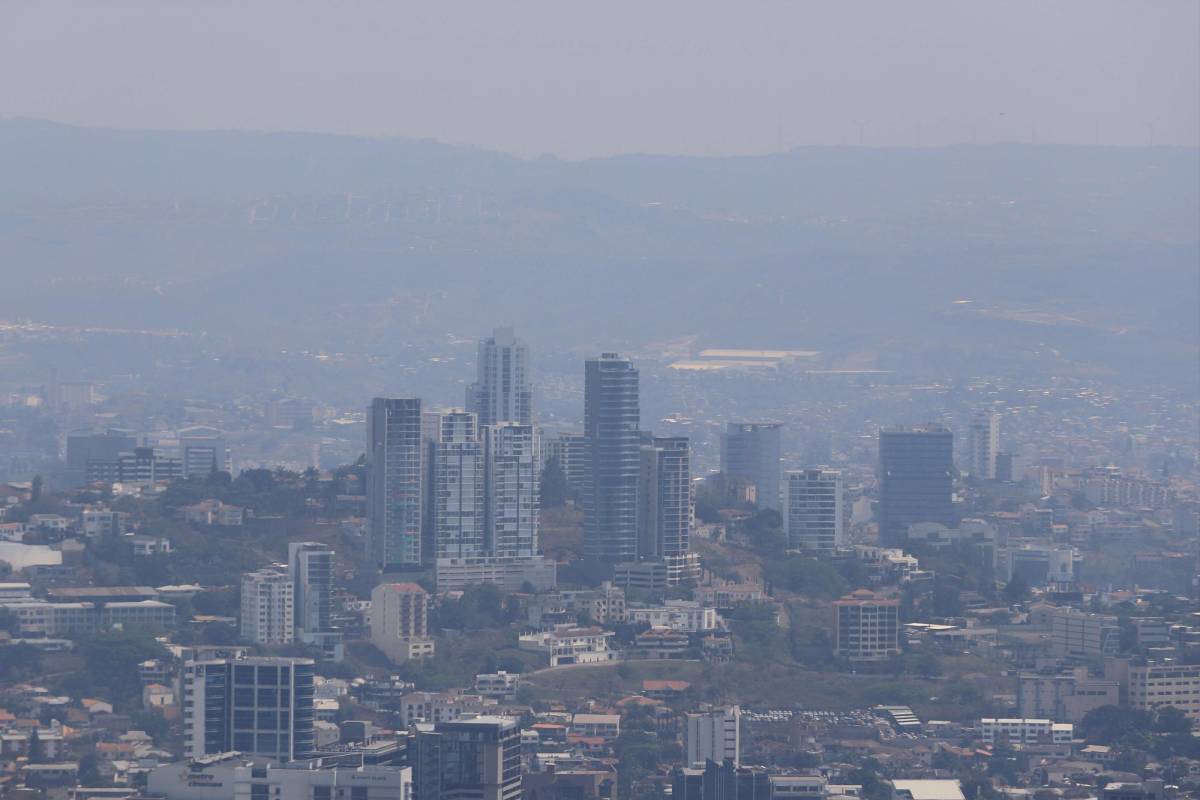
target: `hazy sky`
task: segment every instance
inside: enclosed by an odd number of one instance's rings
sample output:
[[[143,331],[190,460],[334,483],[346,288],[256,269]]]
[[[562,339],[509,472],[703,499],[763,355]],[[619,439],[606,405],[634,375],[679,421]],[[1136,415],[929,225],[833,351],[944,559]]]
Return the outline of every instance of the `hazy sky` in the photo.
[[[802,144],[937,144],[958,142],[1023,141],[1122,144],[1200,144],[1200,3],[1195,0],[951,0],[924,2],[913,0],[656,0],[585,2],[570,0],[351,0],[315,2],[308,0],[0,0],[0,114],[115,127],[279,129],[429,137],[533,156],[548,152],[573,157],[629,152],[723,154],[768,152]]]

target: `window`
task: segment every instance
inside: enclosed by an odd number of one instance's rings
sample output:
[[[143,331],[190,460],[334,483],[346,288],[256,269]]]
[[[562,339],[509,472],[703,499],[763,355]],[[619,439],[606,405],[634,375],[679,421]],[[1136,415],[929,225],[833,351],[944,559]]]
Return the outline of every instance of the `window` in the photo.
[[[277,690],[260,688],[257,693],[258,704],[260,707],[265,706],[277,706],[278,694]]]

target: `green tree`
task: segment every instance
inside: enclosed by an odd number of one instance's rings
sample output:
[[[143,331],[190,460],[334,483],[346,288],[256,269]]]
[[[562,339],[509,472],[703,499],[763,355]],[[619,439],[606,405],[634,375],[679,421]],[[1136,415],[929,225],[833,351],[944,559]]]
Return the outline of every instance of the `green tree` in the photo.
[[[808,557],[794,556],[789,558],[768,560],[764,565],[764,574],[768,582],[792,592],[830,599],[840,597],[848,591],[849,584],[835,568],[826,563]]]
[[[42,497],[44,485],[44,479],[40,474],[36,474],[32,480],[31,487],[31,505],[36,506],[40,501]]]
[[[1094,744],[1111,745],[1129,736],[1144,736],[1152,729],[1153,719],[1148,712],[1112,705],[1106,705],[1089,711],[1080,722],[1079,731],[1088,742]]]
[[[106,784],[99,770],[99,761],[94,751],[90,751],[79,760],[78,785],[82,787],[96,788],[100,788],[106,785]]]
[[[1158,710],[1154,720],[1153,729],[1155,733],[1170,735],[1180,734],[1190,735],[1192,728],[1192,722],[1183,711],[1174,706],[1167,706]]]
[[[540,479],[540,501],[542,506],[547,508],[564,506],[571,494],[569,483],[557,457],[551,457],[546,462],[541,472]]]
[[[1005,601],[1011,605],[1024,601],[1030,596],[1030,588],[1027,582],[1020,574],[1013,576],[1005,586],[1002,595]]]

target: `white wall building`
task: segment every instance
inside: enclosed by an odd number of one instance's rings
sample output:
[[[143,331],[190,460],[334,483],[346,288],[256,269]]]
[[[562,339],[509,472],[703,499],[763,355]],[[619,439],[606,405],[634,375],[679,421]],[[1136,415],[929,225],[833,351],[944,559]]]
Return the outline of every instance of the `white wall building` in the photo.
[[[519,638],[519,649],[539,653],[546,656],[549,661],[549,666],[557,666],[592,663],[600,663],[617,660],[619,653],[609,648],[608,640],[614,633],[597,627],[580,628],[569,626],[559,626],[552,630],[521,634]]]
[[[456,409],[440,415],[434,472],[433,506],[434,540],[437,558],[454,558],[481,555],[486,551],[486,492],[484,450],[478,435],[476,414]]]
[[[783,519],[788,548],[820,554],[830,554],[845,546],[844,496],[841,473],[835,470],[819,469],[787,471]]]
[[[736,767],[740,762],[740,707],[732,706],[706,713],[688,714],[685,741],[687,763],[692,766],[703,766],[708,759],[719,764],[730,758]]]
[[[540,498],[540,476],[539,471],[540,439],[537,429],[529,424],[503,422],[494,424],[484,430],[487,471],[487,521],[490,552],[494,557],[528,559],[537,556],[538,546]]]
[[[1146,665],[1129,667],[1129,704],[1137,710],[1150,710],[1173,705],[1192,719],[1200,719],[1200,666],[1166,665]]]
[[[520,673],[511,673],[501,670],[495,673],[489,673],[477,674],[475,679],[474,690],[477,694],[498,700],[513,701],[520,686]]]
[[[1033,744],[1043,743],[1068,744],[1073,740],[1074,728],[1071,723],[1055,723],[1048,719],[1010,718],[981,718],[977,726],[977,730],[981,739],[990,744],[1000,740],[1012,743]]]
[[[244,641],[265,645],[279,645],[290,644],[294,639],[294,586],[289,576],[285,573],[265,569],[245,574],[242,580],[241,603],[241,635]]]
[[[696,601],[676,600],[667,600],[662,606],[639,608],[627,608],[626,613],[627,621],[637,624],[646,624],[653,628],[665,628],[675,631],[692,633],[717,629],[718,617],[715,608],[703,606]]]

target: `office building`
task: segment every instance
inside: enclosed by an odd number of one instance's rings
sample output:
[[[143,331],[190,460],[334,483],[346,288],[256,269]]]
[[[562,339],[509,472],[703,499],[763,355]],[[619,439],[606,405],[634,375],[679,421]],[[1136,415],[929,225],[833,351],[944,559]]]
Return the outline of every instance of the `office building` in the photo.
[[[520,732],[516,721],[505,717],[480,716],[437,723],[417,732],[412,755],[414,800],[518,800],[521,796],[521,759]]]
[[[1018,679],[1018,710],[1023,718],[1048,718],[1054,721],[1080,723],[1088,712],[1105,705],[1118,705],[1120,701],[1120,683],[1115,680],[1091,678],[1085,666],[1061,673],[1021,673]]]
[[[245,574],[242,579],[241,596],[241,636],[244,641],[262,645],[282,645],[292,643],[294,638],[294,587],[292,579],[285,573],[269,569],[264,569]]]
[[[146,791],[150,796],[183,800],[257,800],[264,797],[273,800],[308,800],[312,798],[327,798],[331,800],[412,800],[411,768],[389,764],[352,763],[357,752],[278,765],[260,765],[242,753],[232,752],[153,767],[146,777]],[[105,794],[91,797],[118,796]]]
[[[308,757],[314,750],[314,712],[313,693],[314,663],[311,659],[259,657],[185,662],[184,668],[184,694],[183,715],[188,750],[193,758],[233,751],[287,761]]]
[[[701,768],[676,768],[672,773],[672,800],[771,800],[772,794],[771,778],[763,767],[737,766],[731,762],[719,763],[710,760]]]
[[[106,483],[130,483],[143,484],[173,480],[183,477],[183,463],[181,459],[167,456],[154,448],[146,447],[136,447],[130,451],[122,452],[115,461],[93,461],[88,463],[87,474],[88,482],[98,481]]]
[[[740,764],[740,721],[741,715],[739,706],[732,706],[705,713],[688,713],[686,719],[685,746],[687,764],[694,767],[703,765],[710,760],[719,764],[729,760],[736,766]]]
[[[428,596],[423,588],[413,583],[386,583],[376,586],[372,592],[370,617],[371,643],[396,663],[402,663],[414,658],[430,656],[434,654],[434,640],[428,636]]]
[[[434,541],[437,558],[458,558],[483,554],[487,550],[485,464],[484,449],[479,439],[475,414],[458,410],[440,415],[439,435],[435,450],[433,509]]]
[[[486,457],[487,503],[487,537],[489,554],[499,558],[532,558],[537,555],[538,546],[540,477],[538,464],[540,448],[539,432],[530,424],[506,422],[496,424],[484,429]]]
[[[532,396],[528,368],[528,348],[522,340],[516,338],[512,328],[496,328],[492,336],[479,342],[477,364],[477,380],[466,389],[466,406],[468,411],[477,414],[479,427],[491,426],[503,422],[514,422],[525,425],[533,424]]]
[[[903,545],[910,525],[922,522],[936,522],[954,528],[953,493],[953,434],[942,426],[930,425],[922,428],[882,430],[879,435],[879,457],[880,510],[879,529],[880,544],[887,546]]]
[[[95,473],[110,465],[115,465],[123,452],[131,451],[137,446],[137,440],[132,431],[115,428],[109,428],[102,431],[78,431],[68,434],[66,444],[66,467],[55,475],[54,485],[64,488],[75,488],[93,480],[102,480],[103,478],[89,477],[89,473]]]
[[[556,584],[556,562],[541,555],[526,557],[504,557],[485,555],[474,557],[437,559],[434,572],[436,588],[439,593],[459,591],[482,584],[494,584],[505,592],[519,592],[531,587],[537,592],[550,591]]]
[[[1004,741],[1013,744],[1037,744],[1041,743],[1070,744],[1073,738],[1074,726],[1070,723],[1054,723],[1050,719],[1030,718],[981,718],[977,726],[977,731],[981,740],[988,744]]]
[[[974,414],[971,419],[969,429],[969,471],[972,477],[979,480],[995,480],[997,476],[997,459],[1000,448],[1000,426],[1001,414],[985,411]]]
[[[676,584],[683,579],[695,577],[691,574],[680,574],[678,567],[686,563],[684,558],[690,551],[691,499],[690,444],[686,437],[656,437],[641,447],[638,512],[638,557],[644,560],[659,560],[675,566],[676,570],[669,569],[669,583]]]
[[[423,451],[421,401],[415,398],[394,399],[374,398],[368,412],[368,475],[367,498],[371,555],[376,566],[383,570],[420,565],[422,558],[423,493],[425,456]]]
[[[213,471],[232,472],[231,454],[220,430],[206,426],[195,426],[178,430],[179,450],[184,478],[205,478]]]
[[[320,647],[327,660],[340,660],[342,656],[342,645],[340,632],[335,629],[332,621],[333,607],[335,552],[330,546],[315,542],[291,542],[289,546],[289,576],[293,584],[294,610],[293,619],[297,638],[304,642]]]
[[[175,605],[156,600],[139,600],[52,602],[30,598],[5,602],[2,607],[14,618],[20,633],[25,636],[58,637],[70,637],[118,628],[161,632],[170,631],[175,625]]]
[[[721,438],[721,472],[725,479],[743,482],[754,487],[757,508],[781,511],[781,437],[782,425],[777,423],[748,423],[730,422]]]
[[[1192,720],[1200,719],[1200,666],[1175,664],[1130,665],[1128,677],[1128,693],[1129,703],[1132,708],[1143,711],[1154,711],[1172,705]]]
[[[899,599],[886,598],[864,589],[860,589],[834,602],[833,649],[835,656],[853,661],[875,661],[886,660],[900,653]]]
[[[1051,653],[1057,657],[1071,659],[1096,660],[1109,655],[1115,655],[1119,649],[1120,631],[1117,617],[1081,611],[1073,608],[1065,607],[1054,609],[1050,614],[1051,638]]]
[[[606,353],[597,358],[587,360],[585,366],[585,433],[588,455],[587,474],[584,491],[584,557],[610,562],[636,561],[638,546],[638,488],[640,469],[640,447],[639,374],[630,361],[614,353]]]
[[[831,555],[836,551],[845,547],[845,532],[844,499],[841,473],[835,470],[819,469],[807,469],[787,472],[783,523],[789,549],[798,550],[819,555]]]

